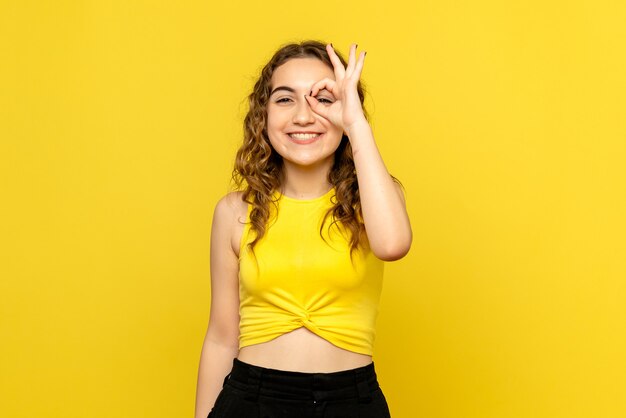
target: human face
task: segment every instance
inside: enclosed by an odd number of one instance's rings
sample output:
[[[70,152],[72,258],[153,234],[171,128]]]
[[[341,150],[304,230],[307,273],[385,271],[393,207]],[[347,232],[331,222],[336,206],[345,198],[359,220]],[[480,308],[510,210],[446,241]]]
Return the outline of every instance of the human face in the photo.
[[[320,164],[332,164],[334,153],[340,144],[343,133],[342,129],[334,125],[327,119],[315,113],[303,96],[309,94],[313,85],[323,78],[335,79],[333,70],[321,61],[315,58],[294,58],[284,63],[274,70],[271,81],[271,93],[267,107],[267,131],[270,142],[275,150],[282,156],[285,162],[301,166],[308,166]],[[336,100],[330,91],[323,89],[317,94],[316,98],[322,105],[329,106]],[[297,137],[290,135],[296,133],[308,133],[308,135]]]

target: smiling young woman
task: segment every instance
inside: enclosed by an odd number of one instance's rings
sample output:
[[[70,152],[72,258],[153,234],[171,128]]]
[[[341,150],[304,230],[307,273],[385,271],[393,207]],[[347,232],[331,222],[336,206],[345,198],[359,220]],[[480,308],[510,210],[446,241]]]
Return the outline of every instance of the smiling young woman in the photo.
[[[342,139],[343,131],[341,127],[334,125],[328,120],[318,115],[313,111],[306,98],[315,82],[333,76],[333,70],[317,58],[293,58],[276,69],[272,74],[271,83],[273,87],[267,106],[267,133],[271,146],[282,158],[284,180],[280,183],[285,187],[284,194],[306,199],[308,193],[318,196],[330,189],[331,185],[325,177],[332,166],[335,153]],[[328,107],[335,101],[331,93],[324,89],[318,93],[316,99],[324,106]],[[325,184],[320,184],[320,178],[326,180]]]
[[[281,417],[390,417],[389,407],[377,379],[373,358],[376,319],[382,286],[384,261],[398,260],[409,252],[412,236],[403,193],[398,181],[388,172],[379,153],[363,106],[364,92],[360,78],[366,54],[356,55],[357,45],[351,45],[348,62],[331,46],[315,40],[283,45],[266,64],[249,97],[250,109],[244,121],[244,140],[236,156],[233,178],[238,190],[225,195],[215,206],[211,240],[211,301],[210,320],[201,354],[196,399],[196,417],[276,418]]]

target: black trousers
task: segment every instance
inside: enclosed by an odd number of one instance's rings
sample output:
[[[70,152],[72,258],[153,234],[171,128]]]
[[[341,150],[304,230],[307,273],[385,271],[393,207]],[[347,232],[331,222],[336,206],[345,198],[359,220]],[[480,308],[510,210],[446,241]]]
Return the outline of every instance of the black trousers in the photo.
[[[391,418],[386,399],[378,382],[373,362],[366,366],[330,373],[307,373],[266,368],[246,363],[234,357],[232,370],[226,377],[214,405],[207,418]]]

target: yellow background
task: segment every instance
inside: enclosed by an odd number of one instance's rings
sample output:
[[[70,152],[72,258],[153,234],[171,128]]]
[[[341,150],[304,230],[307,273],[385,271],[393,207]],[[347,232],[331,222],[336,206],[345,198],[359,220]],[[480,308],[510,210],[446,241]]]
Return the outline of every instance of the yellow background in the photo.
[[[0,6],[0,417],[192,417],[198,361],[208,318],[210,296],[209,243],[212,207],[227,190],[234,154],[240,140],[247,95],[261,67],[282,43],[310,38],[331,42],[346,55],[351,41],[368,52],[363,73],[375,136],[390,172],[400,178],[406,188],[415,241],[407,258],[387,265],[373,360],[394,418],[626,418],[626,7],[622,1],[387,1],[313,2],[105,1],[1,1]]]

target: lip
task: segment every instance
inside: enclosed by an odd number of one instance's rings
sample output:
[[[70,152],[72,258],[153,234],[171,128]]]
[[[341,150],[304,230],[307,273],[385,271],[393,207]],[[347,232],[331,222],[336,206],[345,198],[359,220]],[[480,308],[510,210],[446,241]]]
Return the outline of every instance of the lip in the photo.
[[[292,132],[287,134],[287,136],[291,142],[301,145],[304,145],[312,143],[321,139],[324,137],[325,133],[320,133],[317,137],[311,138],[307,140],[299,140],[295,139],[290,136],[291,133],[317,133],[319,132]]]

